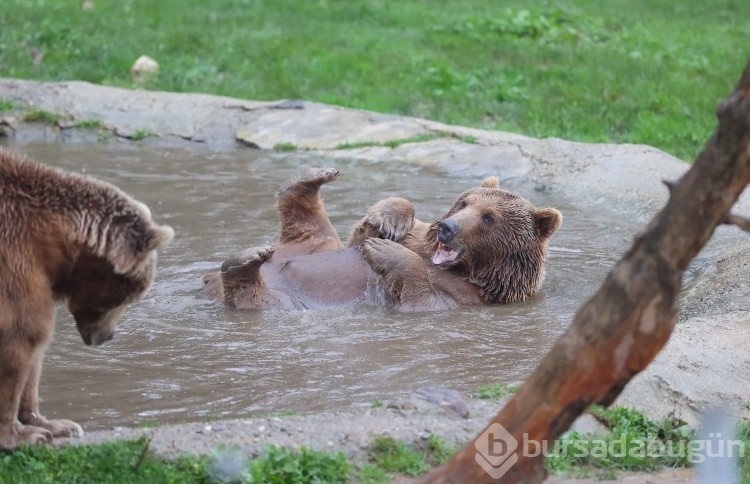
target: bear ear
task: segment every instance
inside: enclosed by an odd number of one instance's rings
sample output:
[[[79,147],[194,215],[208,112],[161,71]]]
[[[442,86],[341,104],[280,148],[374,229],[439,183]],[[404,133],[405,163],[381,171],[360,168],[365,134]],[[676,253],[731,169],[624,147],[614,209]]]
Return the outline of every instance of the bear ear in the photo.
[[[532,214],[536,235],[542,239],[546,239],[553,235],[559,228],[562,222],[562,214],[557,210],[553,208],[546,208],[537,210]]]
[[[174,235],[174,231],[170,226],[164,225],[159,226],[154,226],[147,236],[147,240],[145,246],[145,251],[157,250],[167,245],[172,239]]]
[[[160,226],[151,223],[145,234],[136,235],[132,232],[123,237],[120,244],[117,244],[110,250],[108,258],[113,265],[116,273],[121,274],[127,274],[137,270],[144,262],[148,260],[147,255],[154,250],[159,249],[163,247],[170,242],[173,237],[174,232],[171,227],[164,225]]]
[[[496,176],[492,176],[492,177],[485,178],[480,186],[482,188],[498,188],[500,187],[498,178]]]

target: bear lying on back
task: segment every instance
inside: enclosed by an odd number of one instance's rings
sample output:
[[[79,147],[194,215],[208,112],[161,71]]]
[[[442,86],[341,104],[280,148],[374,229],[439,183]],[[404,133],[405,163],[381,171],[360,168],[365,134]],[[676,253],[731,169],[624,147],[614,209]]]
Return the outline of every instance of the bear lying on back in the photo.
[[[38,388],[44,352],[53,332],[55,307],[53,300],[67,300],[80,334],[87,345],[98,345],[110,339],[126,305],[141,296],[153,282],[156,268],[156,250],[166,244],[173,235],[172,228],[155,225],[147,207],[111,185],[47,167],[0,149],[0,449],[12,449],[20,445],[49,442],[53,437],[78,435],[83,432],[78,424],[69,420],[48,420],[39,413]]]
[[[537,209],[524,198],[500,189],[496,178],[487,178],[481,186],[463,192],[443,217],[430,224],[415,219],[413,205],[404,198],[389,198],[376,203],[352,230],[347,246],[342,244],[329,220],[319,193],[322,184],[335,180],[339,174],[337,170],[312,168],[286,184],[279,193],[277,205],[281,220],[281,236],[277,245],[250,248],[224,262],[220,272],[203,276],[204,292],[228,306],[244,309],[321,309],[367,302],[407,311],[427,311],[451,309],[461,306],[517,302],[537,293],[544,279],[548,240],[558,229],[562,220],[560,212],[551,208]]]

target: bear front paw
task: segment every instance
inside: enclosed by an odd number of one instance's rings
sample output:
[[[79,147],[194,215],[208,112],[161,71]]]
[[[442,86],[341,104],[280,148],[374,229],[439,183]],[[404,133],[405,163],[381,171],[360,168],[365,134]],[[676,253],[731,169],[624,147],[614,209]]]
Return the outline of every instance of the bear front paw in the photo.
[[[402,272],[415,262],[414,257],[419,259],[417,255],[408,249],[397,243],[387,239],[369,238],[362,243],[361,250],[363,258],[375,272],[381,275],[401,275]]]
[[[377,203],[369,209],[365,219],[365,223],[372,227],[376,232],[379,237],[399,242],[410,232],[414,224],[414,209],[412,204],[408,200],[397,197],[391,197]]]
[[[41,427],[50,431],[53,437],[80,437],[84,434],[82,427],[77,423],[73,421],[65,419],[58,419],[48,420],[44,418],[40,418],[33,424],[36,426]]]

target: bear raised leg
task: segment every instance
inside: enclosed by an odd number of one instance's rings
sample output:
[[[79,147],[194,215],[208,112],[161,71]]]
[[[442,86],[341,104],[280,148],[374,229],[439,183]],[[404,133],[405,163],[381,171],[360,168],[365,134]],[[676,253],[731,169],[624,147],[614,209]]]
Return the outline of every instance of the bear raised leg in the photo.
[[[18,419],[23,425],[43,428],[50,432],[52,437],[79,437],[83,435],[83,430],[79,424],[70,420],[64,419],[60,419],[48,420],[41,415],[39,409],[38,386],[42,368],[43,351],[39,351],[33,360],[22,394],[19,408]]]
[[[370,238],[363,242],[361,249],[363,258],[375,272],[383,277],[385,293],[389,303],[404,312],[441,310],[451,308],[448,302],[435,291],[430,283],[425,262],[418,254],[393,241],[384,239]]]
[[[340,172],[333,168],[309,168],[284,184],[278,193],[277,207],[281,221],[281,231],[279,244],[304,244],[304,253],[311,253],[330,250],[336,250],[344,248],[337,233],[332,225],[326,212],[319,191],[321,186],[338,178]]]
[[[395,242],[401,242],[406,235],[410,232],[415,222],[415,211],[411,202],[405,198],[397,197],[391,197],[380,201],[369,208],[365,216],[351,230],[347,246],[352,247],[360,245],[366,239],[371,237],[391,240]]]
[[[225,304],[231,307],[237,307],[238,296],[242,293],[244,301],[261,301],[265,295],[263,282],[260,271],[261,265],[273,256],[275,249],[271,246],[267,245],[247,249],[237,256],[226,260],[221,267],[221,276],[223,299]],[[249,304],[242,304],[246,308],[253,308],[252,302]],[[252,295],[249,297],[244,296],[248,291]]]

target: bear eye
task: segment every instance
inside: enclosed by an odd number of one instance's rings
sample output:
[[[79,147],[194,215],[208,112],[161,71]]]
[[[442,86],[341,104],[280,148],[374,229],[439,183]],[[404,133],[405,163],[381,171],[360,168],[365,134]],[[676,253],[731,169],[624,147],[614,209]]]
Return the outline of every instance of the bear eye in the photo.
[[[488,224],[493,224],[495,220],[493,216],[489,214],[486,214],[482,216],[484,222]]]
[[[467,204],[467,203],[464,199],[459,205],[459,209],[463,209],[466,208]]]

